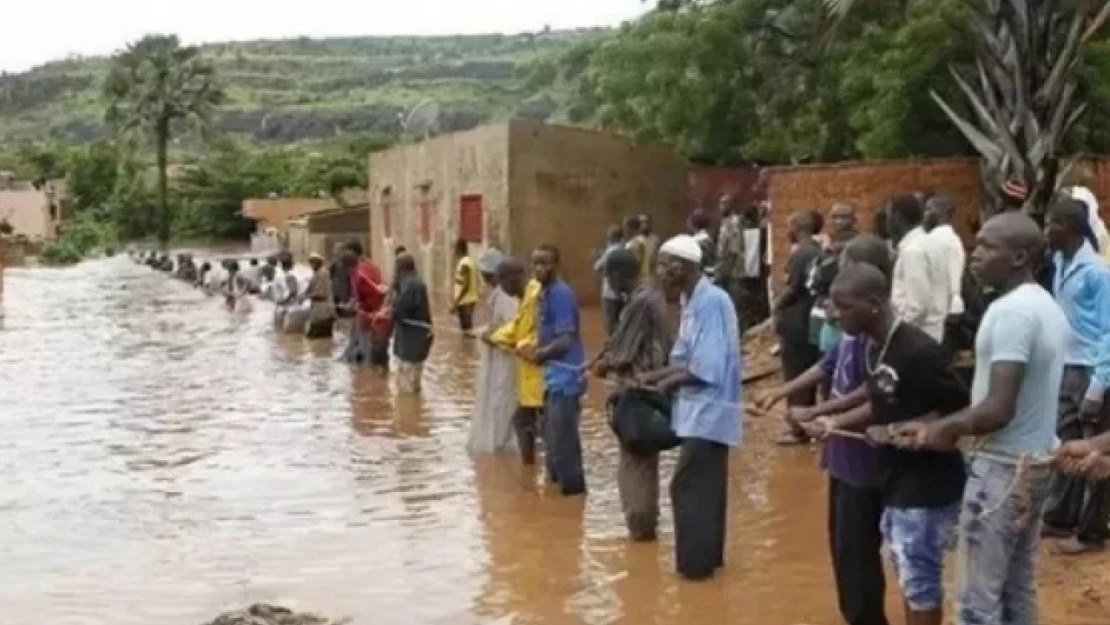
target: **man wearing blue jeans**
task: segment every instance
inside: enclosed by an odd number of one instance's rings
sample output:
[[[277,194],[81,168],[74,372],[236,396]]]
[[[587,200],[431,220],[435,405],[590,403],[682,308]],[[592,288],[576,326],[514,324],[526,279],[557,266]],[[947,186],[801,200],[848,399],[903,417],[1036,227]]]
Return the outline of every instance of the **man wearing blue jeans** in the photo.
[[[952,450],[960,437],[977,437],[968,455],[969,475],[961,506],[961,538],[957,625],[1034,625],[1038,622],[1036,592],[1036,560],[1043,512],[1051,482],[1051,461],[1056,442],[1056,405],[1070,332],[1067,319],[1053,298],[1035,282],[1033,272],[1043,249],[1042,235],[1034,221],[1021,213],[1006,213],[990,219],[980,231],[970,266],[985,284],[1001,294],[987,310],[977,333],[971,408],[932,422],[903,424],[895,433],[895,440],[910,447]]]
[[[585,356],[580,336],[579,312],[576,297],[569,285],[559,277],[559,250],[552,245],[542,245],[533,252],[532,261],[535,278],[542,286],[539,316],[539,348],[525,348],[520,356],[544,366],[545,399],[544,404],[544,439],[546,448],[545,459],[548,479],[560,485],[562,494],[567,496],[585,494],[586,486],[582,460],[579,426],[581,409],[580,398],[584,390],[583,371]]]
[[[862,409],[827,419],[837,429],[857,429],[870,423],[869,435],[878,439],[904,422],[936,414],[947,414],[967,406],[966,388],[949,367],[948,360],[938,342],[918,328],[897,320],[890,304],[891,283],[879,269],[866,263],[842,268],[830,291],[832,306],[845,332],[869,342],[864,359],[867,393],[870,403]],[[881,534],[892,555],[892,563],[903,594],[907,625],[941,625],[943,618],[943,561],[953,541],[965,478],[963,459],[958,451],[917,451],[885,446],[878,449],[876,477],[882,501]]]

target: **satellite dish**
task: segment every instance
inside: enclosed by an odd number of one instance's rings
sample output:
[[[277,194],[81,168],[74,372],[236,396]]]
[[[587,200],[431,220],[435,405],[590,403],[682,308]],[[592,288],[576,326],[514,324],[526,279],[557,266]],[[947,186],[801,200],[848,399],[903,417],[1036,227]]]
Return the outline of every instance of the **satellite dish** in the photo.
[[[408,138],[417,139],[426,139],[439,131],[439,105],[431,99],[425,99],[412,107],[402,119],[402,134]]]

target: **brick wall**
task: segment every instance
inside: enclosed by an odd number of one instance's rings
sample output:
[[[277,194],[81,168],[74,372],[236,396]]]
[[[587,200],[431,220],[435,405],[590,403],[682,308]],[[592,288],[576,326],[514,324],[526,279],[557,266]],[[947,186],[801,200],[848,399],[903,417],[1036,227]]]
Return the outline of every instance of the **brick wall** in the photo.
[[[753,166],[738,166],[734,167],[691,164],[687,170],[687,210],[701,209],[717,220],[720,197],[725,194],[732,195],[736,200],[737,205],[742,208],[753,206],[763,199],[763,189],[759,188],[760,168]]]
[[[790,214],[798,210],[814,208],[824,213],[837,201],[853,202],[858,208],[861,226],[864,231],[871,231],[876,211],[887,200],[898,195],[922,189],[946,193],[957,203],[957,216],[953,223],[965,239],[970,241],[972,221],[977,218],[981,202],[980,184],[977,160],[970,158],[953,158],[866,163],[852,163],[776,168],[769,169],[768,197],[771,207],[772,249],[775,282],[780,282],[790,244],[787,238],[787,222]]]

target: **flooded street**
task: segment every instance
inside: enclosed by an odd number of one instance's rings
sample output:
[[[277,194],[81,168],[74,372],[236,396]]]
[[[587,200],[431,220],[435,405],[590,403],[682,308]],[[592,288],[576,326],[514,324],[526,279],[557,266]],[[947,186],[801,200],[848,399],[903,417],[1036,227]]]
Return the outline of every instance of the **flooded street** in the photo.
[[[616,446],[598,411],[605,389],[593,384],[583,430],[590,494],[586,500],[560,498],[514,457],[471,459],[465,449],[476,372],[476,345],[446,330],[437,334],[421,398],[394,397],[391,380],[335,362],[339,350],[273,334],[269,306],[258,304],[250,317],[231,316],[220,301],[122,257],[61,269],[8,269],[4,293],[5,321],[0,333],[0,473],[0,624],[195,625],[233,607],[260,600],[374,625],[473,624],[511,617],[514,624],[838,625],[839,621],[826,552],[824,479],[810,450],[777,450],[769,442],[776,430],[773,420],[749,421],[744,447],[732,458],[727,565],[719,579],[703,584],[678,583],[673,571],[669,501],[665,501],[660,544],[628,544],[616,492]],[[1043,614],[1051,625],[1103,625],[1110,608],[1110,561],[1103,557],[1070,561],[1047,555],[1042,563]],[[892,621],[902,621],[892,577],[888,581]],[[596,315],[590,312],[589,348],[599,346]],[[440,310],[438,323],[452,321]]]

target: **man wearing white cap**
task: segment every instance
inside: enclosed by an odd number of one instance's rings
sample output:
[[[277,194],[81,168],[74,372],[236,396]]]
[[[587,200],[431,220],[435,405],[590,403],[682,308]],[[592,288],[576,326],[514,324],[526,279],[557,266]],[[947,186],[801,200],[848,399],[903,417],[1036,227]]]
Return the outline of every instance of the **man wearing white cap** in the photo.
[[[712,284],[703,276],[701,246],[693,236],[679,235],[665,242],[658,251],[661,280],[682,294],[684,301],[680,329],[666,368],[641,376],[641,383],[675,394],[671,424],[682,442],[671,485],[671,495],[675,527],[676,568],[681,576],[693,581],[710,578],[724,563],[729,446],[738,445],[741,438],[740,407],[741,387],[740,339],[736,313],[728,294]]]

